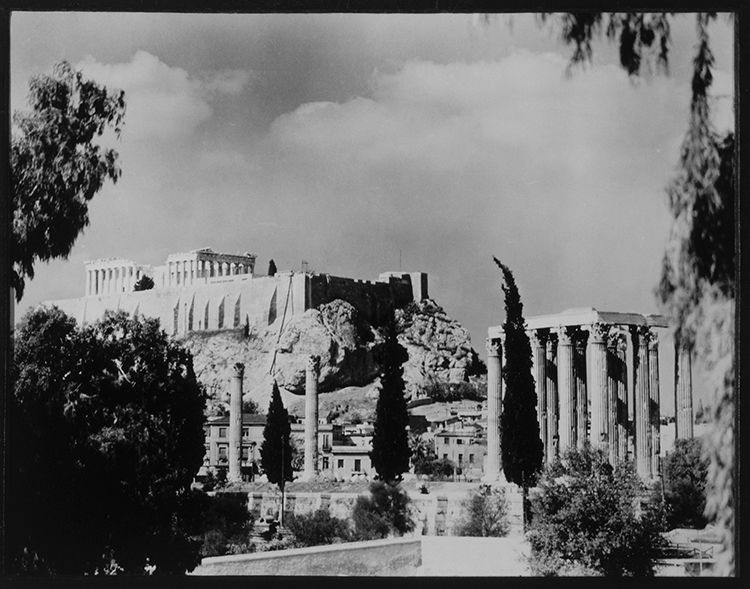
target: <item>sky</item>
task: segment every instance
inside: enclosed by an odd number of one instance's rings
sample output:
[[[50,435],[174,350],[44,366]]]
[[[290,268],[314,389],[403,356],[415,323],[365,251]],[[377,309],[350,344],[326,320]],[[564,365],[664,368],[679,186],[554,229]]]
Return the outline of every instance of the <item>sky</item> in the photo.
[[[13,13],[11,21],[11,108],[24,109],[29,79],[64,59],[107,87],[126,90],[127,111],[121,140],[108,139],[118,149],[123,174],[117,185],[107,184],[90,203],[90,223],[66,259],[38,265],[15,315],[43,301],[84,295],[84,260],[120,256],[140,263],[161,264],[169,253],[209,247],[221,252],[255,252],[260,275],[272,257],[280,270],[299,270],[304,259],[314,271],[369,280],[388,270],[427,271],[430,295],[470,331],[474,347],[484,358],[487,327],[504,321],[500,276],[491,259],[496,256],[514,271],[527,317],[577,307],[640,313],[658,313],[654,292],[670,224],[664,188],[674,172],[687,123],[695,26],[694,16],[684,14],[673,19],[669,75],[646,75],[634,81],[619,67],[617,48],[604,41],[595,43],[593,64],[568,72],[570,53],[553,26],[538,24],[533,15],[492,15],[488,21],[468,14],[408,15],[404,14],[256,15],[67,13]],[[715,57],[714,124],[722,131],[732,127],[733,25],[725,17],[709,29]],[[665,412],[672,411],[672,340],[663,331],[660,367]]]

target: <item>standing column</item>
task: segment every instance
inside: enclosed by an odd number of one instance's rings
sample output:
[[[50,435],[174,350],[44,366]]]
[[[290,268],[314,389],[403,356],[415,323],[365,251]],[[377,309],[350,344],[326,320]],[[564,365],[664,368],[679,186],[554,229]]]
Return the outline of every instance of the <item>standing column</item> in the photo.
[[[607,385],[608,386],[606,341],[609,331],[609,325],[597,323],[590,326],[589,331],[588,347],[590,367],[588,385],[589,397],[591,401],[591,411],[590,442],[593,447],[600,447],[608,443]]]
[[[230,415],[229,426],[229,466],[227,478],[228,482],[238,482],[242,480],[241,471],[242,449],[242,394],[244,368],[244,364],[240,363],[236,363],[233,367],[233,371],[230,386],[230,406],[229,411]]]
[[[538,421],[540,438],[543,444],[543,455],[547,454],[547,430],[546,426],[547,414],[546,383],[546,341],[548,336],[545,331],[537,330],[529,330],[528,333],[532,349],[533,371],[535,382],[535,389],[537,397],[537,417]]]
[[[585,346],[588,333],[579,329],[577,335],[574,346],[574,368],[576,387],[576,444],[579,449],[583,448],[588,438],[588,406],[587,383],[586,358]]]
[[[318,429],[318,398],[319,356],[309,356],[306,368],[305,389],[305,436],[304,459],[304,469],[303,478],[308,481],[314,479],[317,471]]]
[[[624,335],[620,332],[616,348],[617,360],[617,432],[619,448],[618,453],[619,459],[623,461],[628,460],[629,440],[630,433],[629,428],[628,396],[627,343]]]
[[[488,401],[487,454],[485,477],[486,481],[494,481],[500,478],[501,461],[500,440],[500,420],[502,393],[502,371],[501,362],[502,348],[500,340],[487,338],[487,397]]]
[[[658,336],[656,332],[650,330],[650,340],[648,348],[649,362],[650,415],[651,457],[651,468],[653,477],[659,477],[661,472],[660,467],[660,394],[659,377],[658,354]]]
[[[676,439],[688,439],[693,437],[693,413],[692,390],[691,349],[679,336],[675,336],[675,361],[676,365],[675,376],[675,417]]]
[[[649,411],[650,402],[649,381],[649,357],[648,353],[649,337],[649,329],[644,326],[632,326],[631,331],[633,343],[635,382],[635,404],[634,409],[635,431],[635,448],[636,470],[639,476],[644,479],[651,479],[651,455]]]
[[[547,431],[548,451],[546,455],[546,460],[548,464],[554,462],[558,454],[559,441],[558,432],[558,415],[557,376],[557,369],[555,359],[555,344],[552,334],[547,342],[546,351],[546,362],[547,360],[546,375],[547,411],[547,421],[546,425]]]
[[[559,442],[558,453],[562,455],[576,446],[575,431],[576,418],[575,403],[576,398],[575,379],[573,367],[573,353],[572,330],[567,327],[559,327],[556,331],[558,337],[557,350],[557,377],[559,404],[559,421],[558,430]]]
[[[609,461],[612,466],[619,464],[622,458],[620,451],[620,431],[618,427],[618,403],[620,368],[619,358],[617,352],[621,336],[621,333],[610,333],[607,340],[607,421],[608,443],[608,453]]]
[[[91,271],[87,269],[86,270],[86,276],[85,295],[88,295],[87,296],[91,294]]]

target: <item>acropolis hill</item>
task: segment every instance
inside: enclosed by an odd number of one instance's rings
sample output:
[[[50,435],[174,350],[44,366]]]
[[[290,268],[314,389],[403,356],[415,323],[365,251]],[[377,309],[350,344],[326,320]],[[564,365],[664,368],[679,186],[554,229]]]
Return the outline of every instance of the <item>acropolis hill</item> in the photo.
[[[380,342],[378,328],[394,308],[403,325],[408,313],[409,330],[402,332],[401,340],[410,352],[410,359],[404,367],[408,390],[413,394],[426,380],[462,380],[477,370],[481,363],[471,346],[468,332],[445,314],[439,306],[428,298],[428,284],[426,272],[383,272],[374,282],[313,272],[278,271],[274,276],[255,275],[255,254],[221,254],[207,247],[184,253],[170,254],[162,266],[150,266],[119,258],[101,259],[85,262],[85,294],[81,298],[50,301],[83,325],[101,318],[107,310],[119,310],[160,320],[162,328],[193,351],[196,373],[216,402],[225,403],[232,364],[245,362],[245,396],[256,400],[265,410],[273,377],[287,393],[303,393],[306,358],[312,353],[321,357],[321,392],[372,385],[378,371],[374,351]],[[151,290],[134,291],[134,285],[145,275],[155,282]]]

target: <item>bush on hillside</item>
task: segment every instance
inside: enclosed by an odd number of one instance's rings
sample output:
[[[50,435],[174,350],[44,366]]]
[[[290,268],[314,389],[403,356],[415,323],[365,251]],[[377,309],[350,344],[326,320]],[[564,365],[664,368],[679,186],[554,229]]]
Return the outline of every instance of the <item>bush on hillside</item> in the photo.
[[[351,532],[347,521],[331,516],[329,510],[321,508],[312,513],[298,515],[292,514],[288,515],[285,524],[287,528],[294,536],[298,544],[302,546],[312,546],[330,544],[350,540]]]
[[[508,504],[504,488],[494,488],[489,485],[481,485],[479,489],[473,491],[470,496],[464,503],[465,514],[464,520],[458,529],[458,535],[465,536],[492,537],[502,537],[508,534],[510,527],[507,519],[508,511]]]
[[[352,514],[354,526],[353,540],[370,540],[383,538],[393,535],[402,535],[413,530],[415,526],[412,516],[409,495],[399,486],[378,481],[371,484],[369,497],[361,496],[357,498]]]

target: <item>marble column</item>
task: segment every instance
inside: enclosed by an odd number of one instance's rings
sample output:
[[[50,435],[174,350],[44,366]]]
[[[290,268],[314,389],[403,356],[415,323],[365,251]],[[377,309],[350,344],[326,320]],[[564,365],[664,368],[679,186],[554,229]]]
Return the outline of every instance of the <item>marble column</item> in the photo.
[[[629,432],[628,395],[627,342],[625,337],[621,332],[617,345],[616,352],[618,361],[617,364],[617,385],[618,389],[617,400],[617,432],[619,447],[618,452],[618,456],[621,461],[628,461],[629,442],[630,430]]]
[[[501,465],[500,434],[500,420],[502,396],[502,346],[499,339],[487,339],[487,400],[488,416],[487,439],[487,458],[485,476],[486,481],[495,481],[500,477]]]
[[[607,341],[607,437],[608,456],[611,466],[616,466],[620,461],[622,457],[620,450],[620,431],[618,427],[618,400],[620,373],[620,364],[617,352],[621,335],[617,333],[610,332]]]
[[[546,353],[546,359],[547,363],[546,370],[547,415],[547,421],[546,425],[547,431],[548,451],[546,455],[546,463],[552,463],[557,458],[559,448],[558,425],[558,406],[557,383],[556,344],[554,336],[550,336],[547,342]]]
[[[586,353],[585,349],[588,332],[579,329],[577,335],[574,345],[574,370],[576,386],[576,444],[579,449],[583,448],[588,438],[588,405],[587,382],[586,359]]]
[[[658,354],[658,334],[652,330],[648,347],[649,363],[650,418],[651,454],[651,469],[653,477],[659,477],[661,472],[660,465],[660,396]]]
[[[644,479],[651,479],[651,466],[650,421],[649,362],[648,348],[649,342],[649,329],[644,326],[631,326],[634,353],[635,393],[634,417],[635,425],[635,454],[636,470],[639,476]]]
[[[229,424],[229,465],[227,479],[230,482],[238,482],[242,480],[241,471],[242,449],[242,395],[244,368],[244,364],[240,363],[236,363],[233,367],[232,378],[230,384],[230,404],[229,411],[230,415]]]
[[[544,456],[547,452],[547,430],[546,426],[547,412],[546,385],[546,342],[548,335],[546,331],[542,330],[529,330],[528,333],[532,348],[533,374],[535,381],[535,389],[537,397],[537,416],[539,427],[540,438],[542,442]]]
[[[303,479],[308,481],[314,479],[317,473],[318,433],[318,381],[320,369],[320,357],[315,355],[309,356],[306,367],[305,388],[305,427],[304,466]]]
[[[590,326],[589,330],[588,349],[590,368],[588,375],[588,391],[591,404],[590,440],[592,447],[600,447],[608,443],[608,397],[607,390],[608,386],[606,342],[610,327],[605,324],[597,323]]]
[[[91,291],[91,271],[87,269],[85,272],[86,283],[85,284],[85,295],[88,295],[87,296],[91,294],[90,289]]]
[[[576,446],[575,430],[576,420],[576,396],[575,379],[573,365],[573,350],[572,329],[568,327],[560,327],[556,330],[557,336],[557,379],[559,406],[558,431],[559,440],[558,453],[562,455]]]
[[[676,365],[675,378],[675,417],[676,439],[688,439],[693,437],[693,416],[692,383],[691,349],[684,343],[680,343],[679,337],[675,336],[675,361]]]

